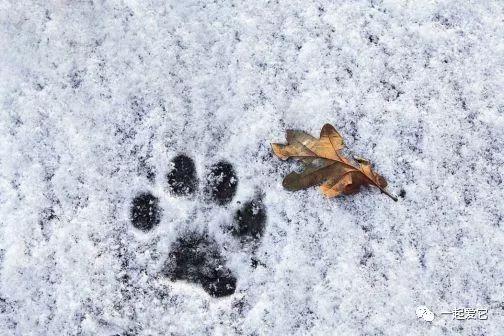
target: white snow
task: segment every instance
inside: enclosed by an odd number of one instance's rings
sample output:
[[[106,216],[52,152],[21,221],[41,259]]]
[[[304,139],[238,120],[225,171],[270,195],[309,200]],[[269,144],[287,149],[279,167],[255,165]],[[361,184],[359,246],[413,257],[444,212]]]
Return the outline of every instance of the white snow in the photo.
[[[0,1],[0,335],[247,335],[504,335],[504,5],[502,1],[283,1]],[[314,188],[293,194],[282,189],[281,178],[298,166],[272,157],[269,142],[282,142],[287,128],[303,129],[316,136],[325,122],[338,128],[351,152],[370,160],[388,182],[392,194],[406,193],[397,203],[370,188],[354,196],[327,200]],[[159,272],[172,244],[182,231],[210,229],[238,280],[236,294],[222,299],[211,298],[197,285],[169,282]],[[199,200],[175,198],[167,192],[164,178],[171,158],[181,152],[194,158],[201,182],[209,165],[223,158],[233,163],[239,179],[237,197],[224,209]],[[220,225],[232,219],[235,210],[258,190],[264,192],[268,215],[266,233],[255,256],[265,265],[249,266],[251,251],[243,250]],[[164,212],[159,226],[146,234],[133,228],[128,217],[132,197],[146,189],[159,197]],[[488,308],[488,320],[459,321],[438,313],[459,308]],[[426,306],[437,315],[432,322],[416,317],[417,306]],[[149,166],[156,174],[152,183],[145,177]]]

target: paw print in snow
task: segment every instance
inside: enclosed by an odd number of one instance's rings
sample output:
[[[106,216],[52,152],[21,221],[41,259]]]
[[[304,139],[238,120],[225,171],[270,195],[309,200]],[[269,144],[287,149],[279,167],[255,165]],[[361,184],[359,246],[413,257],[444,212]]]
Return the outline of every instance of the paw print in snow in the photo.
[[[221,252],[221,247],[205,229],[205,233],[191,233],[178,237],[172,245],[162,273],[172,281],[186,281],[200,286],[209,294],[214,297],[223,297],[235,293],[237,278],[226,265],[226,261]],[[232,224],[226,231],[242,244],[258,244],[264,233],[266,221],[266,211],[260,195],[245,203],[232,215]],[[225,161],[221,161],[210,167],[203,190],[203,198],[207,205],[220,207],[229,204],[235,196],[238,184],[238,179],[232,164]],[[172,159],[173,168],[166,176],[166,181],[172,194],[177,197],[190,197],[199,192],[199,184],[196,168],[193,160],[188,156],[181,154]],[[137,229],[146,232],[152,229],[159,224],[162,218],[162,211],[158,198],[148,192],[143,192],[133,199],[130,212],[131,223]]]

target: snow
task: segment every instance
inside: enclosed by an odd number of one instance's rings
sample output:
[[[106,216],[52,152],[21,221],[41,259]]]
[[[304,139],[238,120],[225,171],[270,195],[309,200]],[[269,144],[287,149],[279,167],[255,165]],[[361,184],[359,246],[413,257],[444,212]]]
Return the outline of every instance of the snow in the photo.
[[[504,333],[504,188],[504,52],[503,3],[499,1],[274,1],[12,1],[0,1],[0,291],[0,335],[398,335],[499,335]],[[284,141],[285,129],[296,127],[316,136],[325,122],[338,128],[351,152],[370,160],[378,172],[388,179],[391,193],[406,192],[397,203],[369,188],[351,197],[325,199],[316,188],[291,194],[281,187],[282,177],[298,166],[273,157],[268,143]],[[210,297],[197,285],[170,282],[159,273],[174,241],[185,231],[207,229],[219,245],[238,281],[235,295],[218,299]],[[226,208],[208,204],[201,199],[181,198],[169,194],[164,179],[172,157],[183,152],[194,159],[201,183],[209,166],[222,158],[232,163],[239,179],[236,198]],[[251,199],[258,188],[263,192],[268,216],[265,235],[255,252],[241,246],[221,228],[241,204]],[[128,214],[133,196],[147,189],[159,198],[163,213],[160,225],[146,234],[132,228]],[[459,321],[438,313],[459,308],[489,308],[488,320]],[[426,306],[437,315],[432,323],[416,317],[417,306]],[[263,264],[254,269],[249,264],[252,252]],[[151,182],[147,177],[149,169],[156,174]]]

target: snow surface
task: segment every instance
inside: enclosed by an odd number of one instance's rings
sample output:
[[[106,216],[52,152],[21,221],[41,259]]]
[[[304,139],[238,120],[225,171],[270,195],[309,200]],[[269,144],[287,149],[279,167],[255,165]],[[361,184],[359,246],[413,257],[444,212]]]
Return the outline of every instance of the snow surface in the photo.
[[[500,1],[295,1],[0,1],[0,335],[504,335],[504,153],[504,3]],[[325,122],[335,124],[352,152],[372,161],[377,171],[388,179],[390,192],[404,195],[397,203],[371,188],[351,197],[326,200],[316,188],[294,193],[282,189],[281,178],[298,166],[273,158],[268,143],[283,141],[286,128],[299,128],[316,135]],[[176,236],[190,228],[208,229],[219,243],[238,281],[236,294],[222,299],[210,298],[199,286],[168,282],[159,272]],[[164,179],[171,158],[182,152],[194,158],[201,181],[208,166],[221,158],[232,162],[239,177],[237,198],[227,207],[211,206],[202,201],[169,196]],[[221,229],[222,222],[229,221],[239,205],[251,198],[258,188],[264,192],[268,215],[265,237],[255,255],[264,265],[250,267],[251,254]],[[161,225],[144,234],[130,226],[129,209],[133,196],[148,189],[159,197],[163,210]],[[458,308],[489,308],[488,320],[457,321],[444,314],[429,322],[416,318],[415,309],[422,304],[437,313]],[[152,183],[147,179],[148,172],[156,173]]]

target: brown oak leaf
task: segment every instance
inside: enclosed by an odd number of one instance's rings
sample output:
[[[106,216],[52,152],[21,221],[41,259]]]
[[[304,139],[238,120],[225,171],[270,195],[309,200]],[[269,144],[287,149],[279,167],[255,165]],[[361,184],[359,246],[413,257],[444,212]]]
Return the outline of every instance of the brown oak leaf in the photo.
[[[374,185],[396,202],[398,199],[385,190],[387,184],[386,180],[372,169],[370,162],[360,158],[356,158],[352,161],[344,157],[341,151],[345,147],[343,139],[333,126],[325,123],[321,131],[319,140],[303,131],[295,130],[287,130],[287,144],[272,144],[273,151],[282,160],[293,158],[302,162],[304,166],[304,171],[300,173],[292,172],[283,179],[283,186],[288,190],[295,191],[321,184],[322,192],[329,197],[333,197],[343,194],[352,194],[358,192],[362,185]]]

